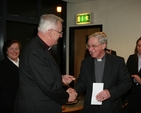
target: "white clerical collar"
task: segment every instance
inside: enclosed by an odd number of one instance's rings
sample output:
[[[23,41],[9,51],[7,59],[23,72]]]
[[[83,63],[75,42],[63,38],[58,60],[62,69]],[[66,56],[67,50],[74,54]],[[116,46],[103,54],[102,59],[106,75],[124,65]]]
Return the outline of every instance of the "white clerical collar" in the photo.
[[[98,62],[102,61],[101,57],[100,59],[97,59]]]
[[[52,48],[50,47],[47,49],[50,50]]]
[[[96,61],[100,62],[104,60],[106,56],[106,54],[101,58],[96,59]]]

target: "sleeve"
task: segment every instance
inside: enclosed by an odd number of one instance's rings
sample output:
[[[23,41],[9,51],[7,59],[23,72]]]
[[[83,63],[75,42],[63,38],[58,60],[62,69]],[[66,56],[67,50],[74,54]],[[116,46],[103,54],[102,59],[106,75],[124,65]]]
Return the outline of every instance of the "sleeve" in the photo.
[[[81,63],[80,72],[79,76],[75,85],[74,88],[78,94],[78,95],[83,94],[86,90],[85,81],[86,83],[85,75],[87,75],[85,71],[86,70],[85,67],[84,59]]]
[[[42,92],[47,96],[53,100],[60,104],[65,104],[67,102],[69,95],[62,87],[62,77],[59,69],[56,63],[53,59],[49,53],[45,52],[42,50],[37,49],[37,50],[32,51],[30,55],[29,54],[29,58],[28,62],[31,73],[32,76],[34,80]]]

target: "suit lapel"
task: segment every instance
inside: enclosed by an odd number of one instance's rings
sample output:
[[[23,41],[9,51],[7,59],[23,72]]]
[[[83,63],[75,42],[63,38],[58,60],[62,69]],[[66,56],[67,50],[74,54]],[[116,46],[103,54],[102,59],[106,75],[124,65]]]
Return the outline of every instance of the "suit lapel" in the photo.
[[[108,81],[111,76],[111,72],[113,71],[111,71],[113,67],[112,66],[112,60],[110,56],[111,55],[106,54],[105,64],[104,69],[102,82],[104,83],[104,82]]]
[[[95,73],[95,69],[94,58],[91,58],[90,63],[89,71],[91,76],[90,77],[90,81],[93,82],[91,83],[96,82]]]

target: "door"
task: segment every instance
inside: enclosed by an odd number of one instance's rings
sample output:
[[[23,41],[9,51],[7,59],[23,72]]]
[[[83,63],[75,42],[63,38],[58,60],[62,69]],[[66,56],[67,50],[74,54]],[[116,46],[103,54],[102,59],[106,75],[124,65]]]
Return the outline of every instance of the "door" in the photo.
[[[70,63],[69,68],[70,72],[69,72],[72,76],[73,74],[76,79],[77,79],[79,75],[80,71],[80,69],[81,61],[85,58],[85,54],[86,48],[87,37],[93,33],[98,31],[102,31],[102,25],[93,25],[95,26],[90,26],[74,27],[70,28],[70,54],[69,58],[70,56],[69,65]]]

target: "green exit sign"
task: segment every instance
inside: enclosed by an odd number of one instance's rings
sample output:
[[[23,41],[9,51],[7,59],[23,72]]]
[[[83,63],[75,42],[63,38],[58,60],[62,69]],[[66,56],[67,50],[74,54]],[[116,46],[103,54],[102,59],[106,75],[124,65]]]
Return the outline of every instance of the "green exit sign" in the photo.
[[[83,13],[81,14],[77,14],[76,17],[76,24],[87,24],[91,23],[91,13]]]

